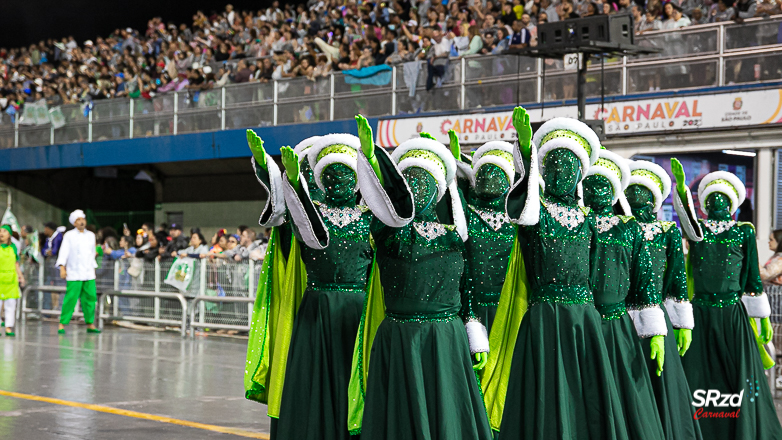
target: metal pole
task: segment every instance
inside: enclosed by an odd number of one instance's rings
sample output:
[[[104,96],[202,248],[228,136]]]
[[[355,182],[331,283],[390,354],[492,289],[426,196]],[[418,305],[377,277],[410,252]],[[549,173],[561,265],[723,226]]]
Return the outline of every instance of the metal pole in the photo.
[[[176,135],[178,131],[178,92],[174,92],[174,107],[173,126],[174,124],[173,130],[173,134]]]
[[[114,264],[114,284],[113,286],[115,291],[119,291],[119,281],[120,267],[120,263],[117,259]]]
[[[14,126],[15,130],[14,131],[14,147],[19,147],[19,122],[20,116],[18,113],[16,116],[15,114]]]
[[[161,272],[160,261],[156,259],[154,261],[154,290],[156,293],[160,293]],[[155,296],[154,301],[154,315],[155,319],[160,319],[160,298]]]
[[[329,114],[329,120],[332,121],[334,120],[334,113],[335,101],[334,97],[335,93],[335,82],[334,73],[332,72],[329,77],[330,77],[330,91]]]
[[[466,103],[466,88],[465,84],[466,76],[466,71],[465,67],[467,62],[463,56],[460,60],[460,66],[461,70],[460,75],[460,109],[465,109]]]
[[[273,126],[276,126],[278,122],[278,81],[274,79],[273,86]]]
[[[225,110],[226,100],[226,91],[225,86],[221,88],[221,130],[225,130],[226,126],[226,114]]]
[[[130,105],[129,112],[129,138],[133,140],[134,134],[134,103],[133,99],[129,99],[129,107]]]
[[[92,142],[93,140],[93,110],[90,106],[90,104],[88,101],[87,105],[89,110],[88,113],[88,142]]]
[[[536,69],[537,73],[536,82],[536,102],[540,103],[543,99],[543,77],[542,72],[543,58],[536,58]]]
[[[725,62],[724,58],[725,38],[725,32],[724,34],[725,27],[721,24],[718,29],[719,58],[718,67],[718,86],[722,86],[725,85]]]
[[[585,121],[585,89],[587,74],[587,63],[586,54],[582,54],[579,58],[578,74],[577,79],[577,96],[578,120]]]

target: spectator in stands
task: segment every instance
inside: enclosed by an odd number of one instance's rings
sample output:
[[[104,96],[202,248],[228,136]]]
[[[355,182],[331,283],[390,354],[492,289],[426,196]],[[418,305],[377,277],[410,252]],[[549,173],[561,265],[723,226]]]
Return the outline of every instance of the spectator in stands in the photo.
[[[732,6],[733,4],[731,0],[718,0],[717,8],[711,10],[712,15],[709,22],[719,22],[730,21],[734,19],[735,14],[735,10]]]
[[[57,257],[63,238],[63,235],[66,229],[64,226],[56,226],[56,224],[52,222],[48,222],[44,224],[44,234],[46,238],[42,250],[42,254],[46,257]]]
[[[782,285],[782,228],[772,231],[769,237],[769,249],[775,253],[772,256],[760,269],[761,281],[777,285]]]
[[[237,71],[234,77],[234,82],[238,83],[242,83],[249,82],[252,75],[252,72],[244,60],[240,60],[237,65]]]
[[[176,223],[172,223],[169,229],[169,235],[171,239],[166,246],[164,255],[166,256],[177,257],[178,253],[182,250],[188,248],[188,241],[186,237],[182,235],[182,226]]]
[[[671,2],[665,5],[663,9],[666,17],[662,24],[662,29],[667,30],[676,29],[688,26],[691,24],[690,19],[684,15],[683,15],[681,6]]]
[[[525,48],[529,46],[530,38],[530,33],[523,25],[522,20],[515,20],[512,25],[513,33],[510,39],[510,49],[521,49]]]
[[[204,237],[200,232],[192,232],[190,240],[190,245],[186,248],[178,252],[179,257],[202,258],[202,255],[206,255],[209,251],[209,249],[206,244]]]
[[[662,30],[662,23],[659,19],[656,13],[652,10],[647,10],[645,13],[645,18],[641,21],[636,24],[636,32],[639,34],[650,31]]]
[[[153,263],[156,258],[160,255],[161,246],[159,241],[161,237],[159,233],[155,233],[153,234],[149,234],[147,243],[142,246],[143,247],[138,248],[135,254],[136,258],[141,258],[145,262]]]

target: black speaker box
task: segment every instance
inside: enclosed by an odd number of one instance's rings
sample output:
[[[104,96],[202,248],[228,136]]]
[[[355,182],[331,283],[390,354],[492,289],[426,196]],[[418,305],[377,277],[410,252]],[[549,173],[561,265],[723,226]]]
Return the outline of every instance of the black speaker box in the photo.
[[[538,28],[538,49],[573,48],[592,45],[589,41],[628,45],[634,44],[633,20],[631,15],[625,14],[617,15],[598,15],[594,16],[542,24]]]

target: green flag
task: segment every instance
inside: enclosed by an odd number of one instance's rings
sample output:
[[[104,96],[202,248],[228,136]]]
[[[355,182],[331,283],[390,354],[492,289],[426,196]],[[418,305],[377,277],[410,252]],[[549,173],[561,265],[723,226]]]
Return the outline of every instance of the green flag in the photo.
[[[6,210],[0,222],[0,224],[4,225],[6,224],[10,225],[13,231],[19,233],[21,229],[17,220],[15,216],[11,211],[9,206]]]

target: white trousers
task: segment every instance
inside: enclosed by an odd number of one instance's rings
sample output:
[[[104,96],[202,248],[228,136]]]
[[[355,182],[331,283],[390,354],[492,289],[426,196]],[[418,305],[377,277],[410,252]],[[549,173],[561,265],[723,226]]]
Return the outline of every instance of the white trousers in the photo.
[[[17,300],[15,297],[14,299],[0,300],[0,304],[2,304],[4,311],[4,320],[6,328],[15,327],[16,311]]]

